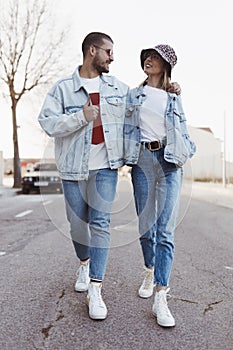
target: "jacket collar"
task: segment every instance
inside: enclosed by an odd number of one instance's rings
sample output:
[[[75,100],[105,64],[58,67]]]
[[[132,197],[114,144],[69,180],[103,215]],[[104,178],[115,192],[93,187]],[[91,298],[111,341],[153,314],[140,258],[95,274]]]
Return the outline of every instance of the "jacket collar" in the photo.
[[[146,96],[145,95],[143,90],[145,85],[144,82],[140,84],[137,88],[136,97],[138,97],[142,95],[142,96]],[[178,96],[174,93],[167,92],[169,100],[173,98],[175,98]]]
[[[72,77],[74,86],[74,90],[75,92],[79,91],[81,87],[83,87],[79,73],[81,66],[78,66],[73,73]],[[101,74],[100,77],[103,83],[106,83],[110,85],[114,85],[112,83],[112,77],[110,76]]]

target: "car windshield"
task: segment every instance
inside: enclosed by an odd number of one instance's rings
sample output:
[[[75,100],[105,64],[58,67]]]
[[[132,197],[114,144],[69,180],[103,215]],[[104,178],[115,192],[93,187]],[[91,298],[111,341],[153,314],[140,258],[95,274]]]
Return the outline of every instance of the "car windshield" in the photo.
[[[41,164],[37,164],[34,166],[34,170],[37,171],[48,171],[48,170],[52,171],[56,171],[57,169],[56,164],[54,163],[39,163]]]

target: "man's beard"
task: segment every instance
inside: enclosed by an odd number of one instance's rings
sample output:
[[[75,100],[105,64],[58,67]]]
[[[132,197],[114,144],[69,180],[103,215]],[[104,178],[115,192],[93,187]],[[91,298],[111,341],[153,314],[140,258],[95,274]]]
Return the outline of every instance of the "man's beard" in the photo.
[[[105,73],[109,73],[109,69],[107,69],[101,65],[100,64],[98,59],[94,60],[92,64],[94,68],[95,69],[96,69],[99,74]]]

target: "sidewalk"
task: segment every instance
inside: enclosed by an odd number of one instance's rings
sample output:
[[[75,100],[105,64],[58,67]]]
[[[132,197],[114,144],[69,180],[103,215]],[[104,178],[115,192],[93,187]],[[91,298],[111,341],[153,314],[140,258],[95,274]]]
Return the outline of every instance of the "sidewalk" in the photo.
[[[233,185],[231,184],[230,184],[225,187],[224,188],[222,184],[216,183],[194,182],[192,184],[192,198],[201,200],[232,209],[233,209]]]
[[[13,178],[11,177],[5,177],[3,180],[3,185],[0,185],[0,198],[3,197],[10,197],[16,195],[16,194],[19,190],[12,187],[13,185]]]

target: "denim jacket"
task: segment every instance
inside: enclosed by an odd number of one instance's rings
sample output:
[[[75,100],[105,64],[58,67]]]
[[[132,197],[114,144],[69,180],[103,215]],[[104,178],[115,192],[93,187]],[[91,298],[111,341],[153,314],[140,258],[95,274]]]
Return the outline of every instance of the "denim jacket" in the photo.
[[[47,95],[38,118],[40,125],[48,135],[55,138],[55,159],[59,173],[62,179],[71,180],[83,180],[87,179],[89,174],[88,165],[91,143],[93,122],[87,122],[83,113],[83,107],[89,97],[87,92],[82,85],[79,74],[79,68],[71,76],[57,82],[52,88]],[[100,111],[110,168],[115,169],[123,166],[123,131],[125,115],[126,98],[128,91],[128,87],[113,76],[105,75],[100,75]]]
[[[169,162],[177,164],[179,166],[183,166],[187,159],[192,157],[196,150],[196,145],[190,139],[187,129],[186,120],[181,101],[181,97],[173,93],[168,93],[168,101],[165,116],[166,140],[166,144],[164,152],[164,159]],[[138,160],[141,146],[140,139],[141,139],[140,126],[140,111],[142,104],[145,100],[146,96],[143,91],[143,85],[141,85],[137,88],[130,90],[127,100],[126,114],[124,130],[124,152],[125,164],[130,165],[136,164]]]

